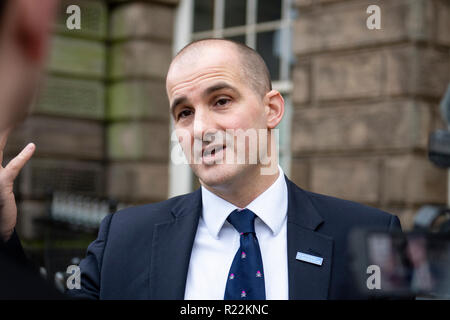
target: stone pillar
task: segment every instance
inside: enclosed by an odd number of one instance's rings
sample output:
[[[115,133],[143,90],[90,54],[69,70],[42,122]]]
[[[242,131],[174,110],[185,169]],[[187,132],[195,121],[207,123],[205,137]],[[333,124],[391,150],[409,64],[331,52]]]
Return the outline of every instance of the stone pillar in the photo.
[[[299,14],[294,30],[294,51],[297,61],[294,71],[294,113],[292,137],[292,178],[306,189],[368,204],[399,215],[405,229],[410,228],[417,209],[423,204],[432,203],[444,204],[446,200],[446,171],[435,168],[427,159],[426,148],[429,133],[442,125],[438,112],[438,105],[450,79],[450,2],[445,0],[360,0],[297,0],[296,4]],[[374,3],[381,8],[381,30],[369,30],[366,26],[366,19],[370,16],[365,10]]]
[[[107,188],[108,195],[129,203],[145,203],[167,199],[168,183],[169,139],[170,135],[169,108],[165,90],[165,78],[172,56],[172,39],[174,19],[175,1],[114,1],[111,13],[107,96],[108,100],[107,115],[107,155],[108,159]]]

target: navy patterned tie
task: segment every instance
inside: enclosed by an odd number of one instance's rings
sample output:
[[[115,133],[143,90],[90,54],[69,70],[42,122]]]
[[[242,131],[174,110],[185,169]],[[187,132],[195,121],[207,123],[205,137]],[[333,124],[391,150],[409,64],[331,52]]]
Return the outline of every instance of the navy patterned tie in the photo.
[[[240,247],[237,252],[232,263],[228,276],[224,298],[226,300],[266,300],[263,266],[260,248],[257,239],[254,226],[255,214],[248,209],[241,210],[237,209],[232,212],[227,219],[240,234]]]

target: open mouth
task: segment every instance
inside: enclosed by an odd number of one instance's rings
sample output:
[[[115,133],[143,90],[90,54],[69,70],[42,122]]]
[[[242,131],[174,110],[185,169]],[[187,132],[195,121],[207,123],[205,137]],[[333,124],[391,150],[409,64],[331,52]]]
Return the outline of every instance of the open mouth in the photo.
[[[219,145],[206,149],[203,153],[203,158],[202,156],[203,162],[208,164],[218,160],[222,159],[224,153],[223,152],[226,148],[226,146],[224,145]]]

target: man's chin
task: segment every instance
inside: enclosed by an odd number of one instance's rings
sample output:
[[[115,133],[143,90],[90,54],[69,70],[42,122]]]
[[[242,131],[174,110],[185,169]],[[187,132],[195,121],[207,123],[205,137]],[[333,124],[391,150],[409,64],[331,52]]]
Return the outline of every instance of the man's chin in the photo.
[[[217,187],[230,184],[239,173],[241,168],[237,165],[221,164],[213,164],[209,165],[201,164],[197,165],[193,168],[194,174],[199,178],[202,185],[213,187]]]

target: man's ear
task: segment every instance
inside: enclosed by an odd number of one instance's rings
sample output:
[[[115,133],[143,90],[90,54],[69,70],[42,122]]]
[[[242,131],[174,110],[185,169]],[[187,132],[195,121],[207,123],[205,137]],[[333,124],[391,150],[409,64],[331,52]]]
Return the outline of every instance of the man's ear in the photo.
[[[266,112],[267,122],[267,128],[272,129],[276,127],[281,121],[283,117],[284,113],[284,100],[282,96],[277,90],[272,90],[266,94],[264,98],[264,103]]]
[[[55,13],[57,8],[58,2],[57,0],[12,0],[17,3],[18,15],[18,25],[16,30],[18,39],[21,43],[22,48],[25,50],[25,54],[31,61],[39,63],[43,61],[46,55],[51,31]]]

